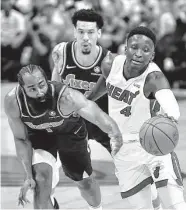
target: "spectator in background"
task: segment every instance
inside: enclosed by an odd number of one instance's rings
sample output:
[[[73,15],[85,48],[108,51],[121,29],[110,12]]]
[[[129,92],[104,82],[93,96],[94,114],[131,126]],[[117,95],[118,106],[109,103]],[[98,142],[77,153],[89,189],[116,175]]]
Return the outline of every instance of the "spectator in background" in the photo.
[[[36,7],[36,10],[34,10],[33,16],[29,19],[27,24],[28,28],[27,45],[30,46],[30,50],[28,53],[27,51],[23,53],[22,58],[22,64],[26,65],[30,63],[33,64],[41,66],[44,69],[48,79],[52,78],[51,77],[50,59],[50,55],[53,44],[54,43],[55,44],[56,35],[57,31],[55,26],[51,22],[51,18],[53,13],[54,7],[50,3],[46,3],[41,7]],[[30,55],[26,55],[27,53],[29,54],[30,52]]]
[[[56,42],[57,44],[64,41],[66,42],[71,41],[74,39],[74,29],[73,25],[71,21],[71,18],[75,11],[76,11],[76,8],[74,2],[75,1],[67,0],[65,3],[63,2],[59,5],[57,11],[56,16],[58,16],[58,21],[59,19],[61,20],[60,29],[60,33],[58,35]]]
[[[165,13],[162,14],[160,20],[164,21],[160,23],[160,39],[157,45],[157,50],[156,54],[155,59],[158,65],[163,69],[164,73],[168,79],[171,86],[174,87],[186,87],[185,71],[186,71],[186,61],[185,57],[186,51],[186,41],[184,38],[184,34],[186,34],[186,2],[181,0],[172,3],[175,3],[171,5],[170,2],[166,1],[161,2],[161,8]]]
[[[176,23],[175,18],[172,12],[172,5],[169,0],[161,0],[160,3],[161,10],[161,14],[159,20],[159,30],[158,28],[159,34],[159,39],[160,39],[166,35],[169,34],[173,34],[176,28]]]
[[[123,43],[124,41],[127,29],[126,23],[124,21],[119,15],[120,15],[120,11],[119,13],[117,5],[115,2],[109,1],[106,4],[102,6],[104,22],[104,27],[102,31],[102,36],[99,40],[99,43],[104,47],[110,50],[114,53],[117,53],[119,45]]]
[[[1,3],[1,54],[2,62],[1,66],[2,72],[2,79],[5,80],[15,81],[16,76],[21,66],[20,61],[20,59],[23,47],[27,32],[25,18],[21,13],[13,9],[13,1],[9,0],[2,0]]]
[[[175,2],[175,8],[176,6],[175,10],[177,11],[175,11],[176,15],[175,13],[176,19],[176,29],[174,35],[174,37],[177,42],[178,39],[178,41],[182,39],[185,34],[186,30],[186,1],[184,0],[179,0]]]

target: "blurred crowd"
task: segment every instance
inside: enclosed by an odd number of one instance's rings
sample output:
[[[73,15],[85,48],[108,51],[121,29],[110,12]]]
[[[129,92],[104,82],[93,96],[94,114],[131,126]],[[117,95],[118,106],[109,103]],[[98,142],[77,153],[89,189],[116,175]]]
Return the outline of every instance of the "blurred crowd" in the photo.
[[[123,54],[124,50],[126,37],[129,31],[136,26],[142,25],[147,26],[155,32],[158,41],[157,43],[155,61],[163,71],[167,77],[172,87],[186,88],[186,79],[185,75],[186,69],[186,0],[1,0],[1,77],[2,81],[16,81],[16,76],[21,67],[30,63],[40,65],[46,72],[50,80],[53,64],[51,54],[53,47],[60,42],[73,40],[73,26],[71,22],[71,18],[74,11],[84,8],[93,8],[103,16],[104,20],[104,26],[102,30],[102,36],[99,40],[99,44],[115,53]]]

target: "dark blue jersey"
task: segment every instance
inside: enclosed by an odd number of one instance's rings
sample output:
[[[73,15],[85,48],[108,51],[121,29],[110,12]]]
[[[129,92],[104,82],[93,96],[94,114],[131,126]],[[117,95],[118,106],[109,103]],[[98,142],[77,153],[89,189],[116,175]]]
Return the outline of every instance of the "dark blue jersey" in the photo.
[[[52,135],[63,135],[68,134],[72,132],[74,132],[77,127],[77,125],[81,124],[82,120],[80,117],[76,117],[72,114],[68,115],[69,116],[63,114],[60,110],[60,106],[59,101],[64,91],[67,86],[61,83],[57,82],[49,82],[49,88],[48,93],[49,97],[47,98],[48,102],[47,101],[46,109],[41,112],[37,111],[38,109],[36,106],[34,110],[34,114],[30,106],[31,104],[28,97],[26,95],[23,90],[20,86],[17,86],[16,94],[19,107],[21,115],[22,122],[25,124],[28,129],[29,133],[36,133],[45,132]],[[32,104],[33,109],[34,108],[34,104]]]
[[[60,74],[64,83],[72,88],[76,89],[80,91],[84,94],[85,94],[86,96],[87,92],[91,91],[97,82],[102,73],[101,72],[101,63],[104,58],[108,52],[109,51],[105,49],[100,46],[99,47],[99,52],[97,57],[95,61],[92,65],[86,67],[79,64],[75,57],[75,52],[74,48],[75,44],[75,41],[71,42],[66,43],[63,49],[63,66],[61,67]],[[95,102],[105,111],[107,111],[108,102],[107,95],[105,95],[105,96],[97,101]]]

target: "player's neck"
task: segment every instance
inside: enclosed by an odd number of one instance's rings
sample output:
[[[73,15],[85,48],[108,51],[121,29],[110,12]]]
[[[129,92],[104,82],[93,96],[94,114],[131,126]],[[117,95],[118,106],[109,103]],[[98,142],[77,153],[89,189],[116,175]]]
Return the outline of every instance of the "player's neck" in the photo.
[[[100,50],[99,46],[95,45],[97,46],[93,49],[91,51],[89,54],[83,54],[81,50],[78,48],[76,44],[75,45],[75,50],[74,48],[75,56],[75,57],[78,63],[83,66],[91,66],[96,60],[100,51]]]
[[[140,70],[136,71],[136,69],[131,68],[127,61],[125,61],[123,71],[124,76],[127,80],[130,79],[137,77],[144,73],[148,66],[148,65],[146,66]]]

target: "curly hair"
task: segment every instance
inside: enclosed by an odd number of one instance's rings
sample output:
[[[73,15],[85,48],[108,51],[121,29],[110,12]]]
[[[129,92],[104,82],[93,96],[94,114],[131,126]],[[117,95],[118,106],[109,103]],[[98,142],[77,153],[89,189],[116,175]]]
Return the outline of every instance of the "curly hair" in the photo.
[[[43,69],[39,66],[37,65],[29,64],[29,65],[22,67],[18,74],[17,73],[18,84],[19,82],[20,86],[23,86],[24,85],[23,76],[24,75],[27,73],[31,74],[35,71],[40,71],[41,73],[45,78],[47,81],[47,77],[46,74]]]
[[[78,20],[81,21],[91,22],[95,22],[97,23],[97,27],[100,29],[102,28],[104,24],[102,16],[96,12],[92,9],[83,9],[76,11],[72,17],[72,22],[75,27],[76,25]]]

